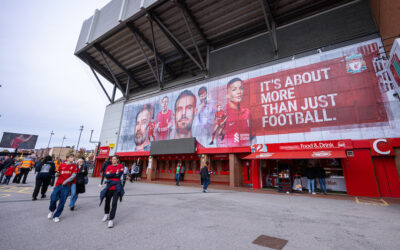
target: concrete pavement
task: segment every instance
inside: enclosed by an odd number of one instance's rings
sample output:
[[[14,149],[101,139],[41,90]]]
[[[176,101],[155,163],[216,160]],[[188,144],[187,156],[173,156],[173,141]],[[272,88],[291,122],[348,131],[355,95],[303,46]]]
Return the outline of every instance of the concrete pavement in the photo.
[[[113,229],[108,229],[101,220],[103,216],[103,206],[99,208],[99,178],[90,178],[86,193],[79,196],[75,211],[70,211],[67,202],[59,224],[47,219],[50,189],[45,200],[31,201],[31,194],[34,184],[34,175],[30,172],[28,185],[0,185],[0,249],[189,249],[268,249],[251,243],[259,236],[265,235],[289,241],[283,249],[398,249],[400,242],[400,205],[392,204],[385,206],[357,203],[353,200],[342,200],[318,198],[311,196],[277,195],[212,189],[212,183],[208,194],[202,193],[201,188],[143,183],[127,183],[123,202],[119,203]]]

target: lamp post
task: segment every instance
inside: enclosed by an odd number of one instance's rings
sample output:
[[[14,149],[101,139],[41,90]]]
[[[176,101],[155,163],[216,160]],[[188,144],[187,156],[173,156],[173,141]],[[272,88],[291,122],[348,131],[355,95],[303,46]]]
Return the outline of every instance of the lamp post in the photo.
[[[50,143],[53,135],[54,135],[54,132],[52,131],[51,130],[50,137],[47,148],[49,148]]]
[[[82,124],[80,127],[80,132],[77,144],[77,146],[76,150],[79,151],[79,146],[81,135],[84,127]]]
[[[59,158],[62,150],[64,141],[66,138],[65,136],[64,136],[62,141],[61,148],[59,152],[58,158]]]

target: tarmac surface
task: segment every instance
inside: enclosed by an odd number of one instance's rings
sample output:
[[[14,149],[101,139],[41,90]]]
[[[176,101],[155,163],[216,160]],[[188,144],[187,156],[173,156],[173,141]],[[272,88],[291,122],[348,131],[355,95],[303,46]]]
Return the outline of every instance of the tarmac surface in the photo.
[[[99,208],[99,194],[100,190],[98,178],[90,178],[86,193],[80,195],[74,212],[69,210],[69,197],[58,224],[47,218],[51,188],[47,191],[47,198],[35,201],[30,200],[34,184],[34,174],[30,172],[27,185],[20,184],[0,185],[0,249],[226,249],[272,249],[252,243],[261,235],[268,241],[268,236],[281,239],[283,249],[400,249],[400,205],[361,198],[351,199],[333,199],[322,196],[241,192],[229,190],[213,189],[212,182],[209,188],[210,193],[201,193],[201,186],[187,185],[179,186],[138,182],[134,183],[126,182],[124,200],[119,203],[113,229],[109,229],[101,220],[103,216],[103,205]],[[265,244],[276,248],[280,245],[270,241]]]

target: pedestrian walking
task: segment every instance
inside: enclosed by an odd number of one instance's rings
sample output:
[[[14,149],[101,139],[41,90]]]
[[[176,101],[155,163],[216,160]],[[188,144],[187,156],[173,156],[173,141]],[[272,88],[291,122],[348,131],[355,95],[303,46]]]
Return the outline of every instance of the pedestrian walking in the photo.
[[[210,183],[210,172],[208,168],[209,164],[208,160],[207,162],[206,160],[205,164],[201,170],[200,174],[201,176],[201,182],[203,186],[203,192],[205,193],[209,192],[207,190],[208,186]]]
[[[23,158],[23,160],[21,162],[21,174],[22,184],[26,184],[27,177],[29,173],[29,172],[34,165],[35,163],[31,157],[32,156],[30,156]],[[17,181],[18,184],[21,181]]]
[[[17,161],[15,164],[15,171],[14,169],[15,175],[12,182],[15,183],[20,183],[21,175],[20,161]]]
[[[315,169],[312,162],[309,162],[307,166],[305,174],[307,178],[307,184],[308,192],[313,194],[313,195],[317,194],[315,192]]]
[[[32,196],[32,200],[37,200],[37,196],[39,193],[40,190],[41,192],[41,197],[42,199],[46,197],[46,193],[49,185],[50,185],[51,180],[55,174],[55,164],[54,164],[51,156],[46,156],[42,161],[35,169],[37,173],[35,181],[35,187]]]
[[[136,164],[135,162],[134,162],[131,167],[131,177],[130,181],[131,183],[137,179],[137,175],[139,171],[139,169]]]
[[[83,159],[79,159],[76,163],[76,173],[77,171],[76,177],[73,181],[71,185],[71,191],[70,206],[70,210],[73,211],[75,210],[75,205],[78,198],[78,194],[83,193],[85,193],[85,180],[87,177],[88,172],[87,169],[87,165],[86,165],[84,160]]]
[[[101,184],[100,182],[99,187],[102,187],[104,181],[106,168],[110,165],[111,165],[111,162],[109,157],[102,165],[101,168],[101,173],[102,177],[101,178]]]
[[[127,166],[126,167],[125,163],[121,164],[123,165],[123,178],[122,176],[123,180],[122,178],[123,181],[122,184],[124,188],[126,182],[127,176],[129,172],[129,170]]]
[[[123,167],[120,163],[120,158],[117,154],[112,157],[112,164],[107,167],[105,173],[105,178],[108,180],[105,182],[106,186],[100,193],[100,206],[105,197],[104,216],[102,220],[104,222],[108,221],[108,228],[113,228],[113,221],[115,217],[117,208],[118,198],[121,202],[124,194],[124,189],[121,183],[121,177],[123,173]],[[111,204],[111,209],[109,208]]]
[[[176,173],[175,177],[176,185],[179,186],[180,176],[181,165],[181,161],[180,160],[177,164],[176,169]]]
[[[64,208],[65,203],[68,195],[70,191],[70,186],[71,182],[75,179],[77,169],[75,164],[73,164],[74,158],[74,154],[68,154],[66,162],[61,164],[59,168],[59,172],[56,174],[58,177],[55,186],[51,195],[51,197],[49,209],[50,211],[48,215],[48,219],[54,219],[54,222],[59,222],[60,220],[59,218]],[[59,202],[57,207],[57,201]]]
[[[325,194],[326,196],[326,182],[325,177],[326,179],[326,173],[324,169],[324,167],[323,169],[319,163],[315,168],[316,176],[318,179],[321,191],[321,193]]]
[[[5,178],[3,184],[4,184],[8,185],[11,178],[13,174],[14,170],[14,166],[12,165],[6,170],[5,174]]]
[[[180,180],[183,181],[184,181],[185,169],[185,165],[183,164],[181,165],[180,174]]]
[[[4,182],[3,181],[3,177],[5,176],[5,173],[10,166],[14,165],[14,160],[12,155],[7,155],[9,156],[5,156],[5,160],[4,161],[0,167],[1,172],[0,173],[0,183]]]
[[[37,158],[34,165],[35,173],[36,175],[37,171],[37,170],[40,165],[44,159],[40,158]]]

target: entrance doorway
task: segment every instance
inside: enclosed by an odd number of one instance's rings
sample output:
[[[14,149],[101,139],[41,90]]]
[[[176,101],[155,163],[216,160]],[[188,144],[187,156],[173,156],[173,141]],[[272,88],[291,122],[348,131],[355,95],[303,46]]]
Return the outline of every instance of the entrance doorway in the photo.
[[[381,197],[395,197],[400,198],[400,182],[394,160],[392,157],[374,157],[373,160],[374,167],[377,180]]]
[[[280,182],[283,181],[292,185],[293,190],[302,191],[307,191],[307,184],[306,169],[309,162],[313,162],[314,166],[320,165],[326,174],[325,182],[327,191],[342,193],[347,193],[341,159],[333,159],[286,159],[280,160],[276,159],[266,160],[260,160],[262,183],[261,182],[263,188],[269,188],[278,189]],[[320,191],[321,187],[317,176],[315,179],[315,187],[317,191]],[[283,185],[281,185],[281,190],[286,191],[286,189],[283,190]]]

